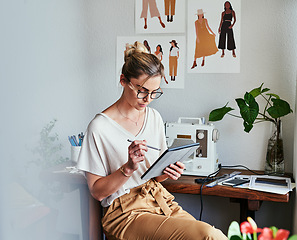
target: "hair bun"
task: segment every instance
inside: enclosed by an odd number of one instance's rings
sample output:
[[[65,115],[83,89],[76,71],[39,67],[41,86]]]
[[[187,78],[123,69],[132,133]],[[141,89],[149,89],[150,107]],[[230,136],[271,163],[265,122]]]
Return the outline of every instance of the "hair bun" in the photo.
[[[137,41],[133,44],[128,44],[127,42],[126,47],[126,49],[124,53],[124,59],[125,61],[132,55],[136,53],[148,53],[148,51],[146,47],[141,43]]]

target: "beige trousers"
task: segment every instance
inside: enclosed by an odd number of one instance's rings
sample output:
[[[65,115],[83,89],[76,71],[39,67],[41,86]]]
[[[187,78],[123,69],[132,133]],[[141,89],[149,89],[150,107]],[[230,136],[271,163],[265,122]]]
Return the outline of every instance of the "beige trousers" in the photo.
[[[177,70],[178,60],[177,56],[169,56],[169,75],[172,76],[177,76]]]
[[[142,3],[142,10],[140,18],[147,18],[148,8],[149,6],[151,18],[155,17],[159,17],[160,15],[160,14],[157,7],[156,2],[156,0],[143,0]]]
[[[192,216],[181,208],[177,203],[173,201],[174,197],[159,183],[153,180],[151,180],[146,183],[136,188],[132,189],[130,193],[116,199],[108,209],[102,220],[103,229],[109,240],[115,239],[144,240],[198,240],[202,239],[209,240],[227,240],[227,237],[219,230],[206,223],[197,220]]]
[[[165,14],[166,16],[171,15],[175,15],[175,8],[176,0],[164,0],[165,12]]]

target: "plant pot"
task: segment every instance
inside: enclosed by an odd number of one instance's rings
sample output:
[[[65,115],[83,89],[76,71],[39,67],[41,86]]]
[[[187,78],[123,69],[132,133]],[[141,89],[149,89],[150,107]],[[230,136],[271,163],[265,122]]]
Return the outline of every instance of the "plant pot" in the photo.
[[[272,128],[271,136],[268,141],[267,152],[266,156],[265,169],[265,174],[276,175],[284,175],[284,157],[283,146],[282,131],[281,120],[277,120],[277,122],[271,124],[271,130]]]

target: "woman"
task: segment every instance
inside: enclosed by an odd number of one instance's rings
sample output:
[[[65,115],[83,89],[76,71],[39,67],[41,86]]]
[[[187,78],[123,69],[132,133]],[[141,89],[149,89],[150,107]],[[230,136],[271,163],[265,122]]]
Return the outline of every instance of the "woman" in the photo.
[[[177,76],[178,58],[179,58],[179,46],[178,48],[176,40],[172,40],[170,43],[171,45],[169,53],[169,74],[171,77],[171,81],[175,81],[175,77]]]
[[[202,68],[205,64],[205,58],[206,56],[210,56],[216,53],[217,53],[218,49],[216,46],[215,40],[215,36],[216,36],[209,26],[206,18],[204,18],[204,13],[202,9],[197,9],[197,14],[198,20],[195,21],[196,41],[194,60],[193,64],[191,68],[192,69],[196,67],[197,67],[196,59],[202,57],[203,59],[201,64]]]
[[[143,43],[146,48],[148,51],[148,53],[151,53],[151,49],[149,44],[147,40],[144,40]]]
[[[178,179],[183,172],[184,166],[180,161],[164,169],[164,174],[148,181],[142,180],[141,176],[149,167],[147,163],[152,164],[166,148],[166,143],[162,118],[157,111],[147,106],[152,100],[160,97],[163,93],[160,87],[161,79],[164,75],[164,67],[155,55],[147,53],[146,49],[141,43],[137,42],[125,52],[125,59],[120,80],[123,90],[121,97],[113,104],[95,117],[89,125],[84,139],[78,162],[78,169],[84,171],[87,179],[88,186],[93,197],[100,201],[105,210],[105,214],[102,220],[103,229],[109,240],[116,239],[196,239],[227,239],[220,231],[205,223],[196,220],[173,201],[173,196],[159,183],[167,178]],[[161,149],[161,152],[151,149],[147,149],[147,143]],[[126,139],[133,139],[131,145]]]
[[[233,31],[233,27],[236,21],[236,16],[234,11],[229,1],[225,1],[224,7],[225,11],[221,13],[221,19],[219,29],[218,31],[220,35],[218,49],[222,49],[222,53],[221,57],[224,58],[225,54],[224,50],[226,49],[226,36],[227,38],[227,49],[231,51],[232,51],[232,55],[234,58],[236,57],[235,50],[236,49]],[[233,24],[232,22],[232,18],[234,19]]]
[[[156,48],[156,52],[155,50],[154,54],[162,63],[163,57],[163,52],[162,48],[160,44],[158,44]],[[166,83],[167,84],[168,84],[168,80],[167,82],[166,78],[164,74],[164,79]]]
[[[162,48],[160,44],[158,44],[156,48],[156,52],[155,50],[154,54],[160,61],[162,61],[163,57],[163,52]]]

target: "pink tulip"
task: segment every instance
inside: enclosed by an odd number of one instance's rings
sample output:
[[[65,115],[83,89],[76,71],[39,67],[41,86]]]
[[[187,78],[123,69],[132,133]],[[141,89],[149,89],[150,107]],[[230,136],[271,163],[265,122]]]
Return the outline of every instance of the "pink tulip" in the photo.
[[[262,232],[259,236],[258,239],[261,240],[287,240],[288,237],[290,232],[288,230],[280,229],[277,232],[275,237],[274,239],[273,232],[270,228],[263,228]]]
[[[274,240],[287,240],[289,236],[290,232],[288,230],[280,229],[279,229],[276,234],[276,238],[275,236]]]
[[[262,229],[262,232],[258,237],[259,240],[272,240],[273,238],[273,233],[271,229],[266,227]]]
[[[240,231],[245,234],[249,233],[252,234],[254,232],[252,227],[250,223],[246,221],[244,223],[243,221],[240,225]]]

